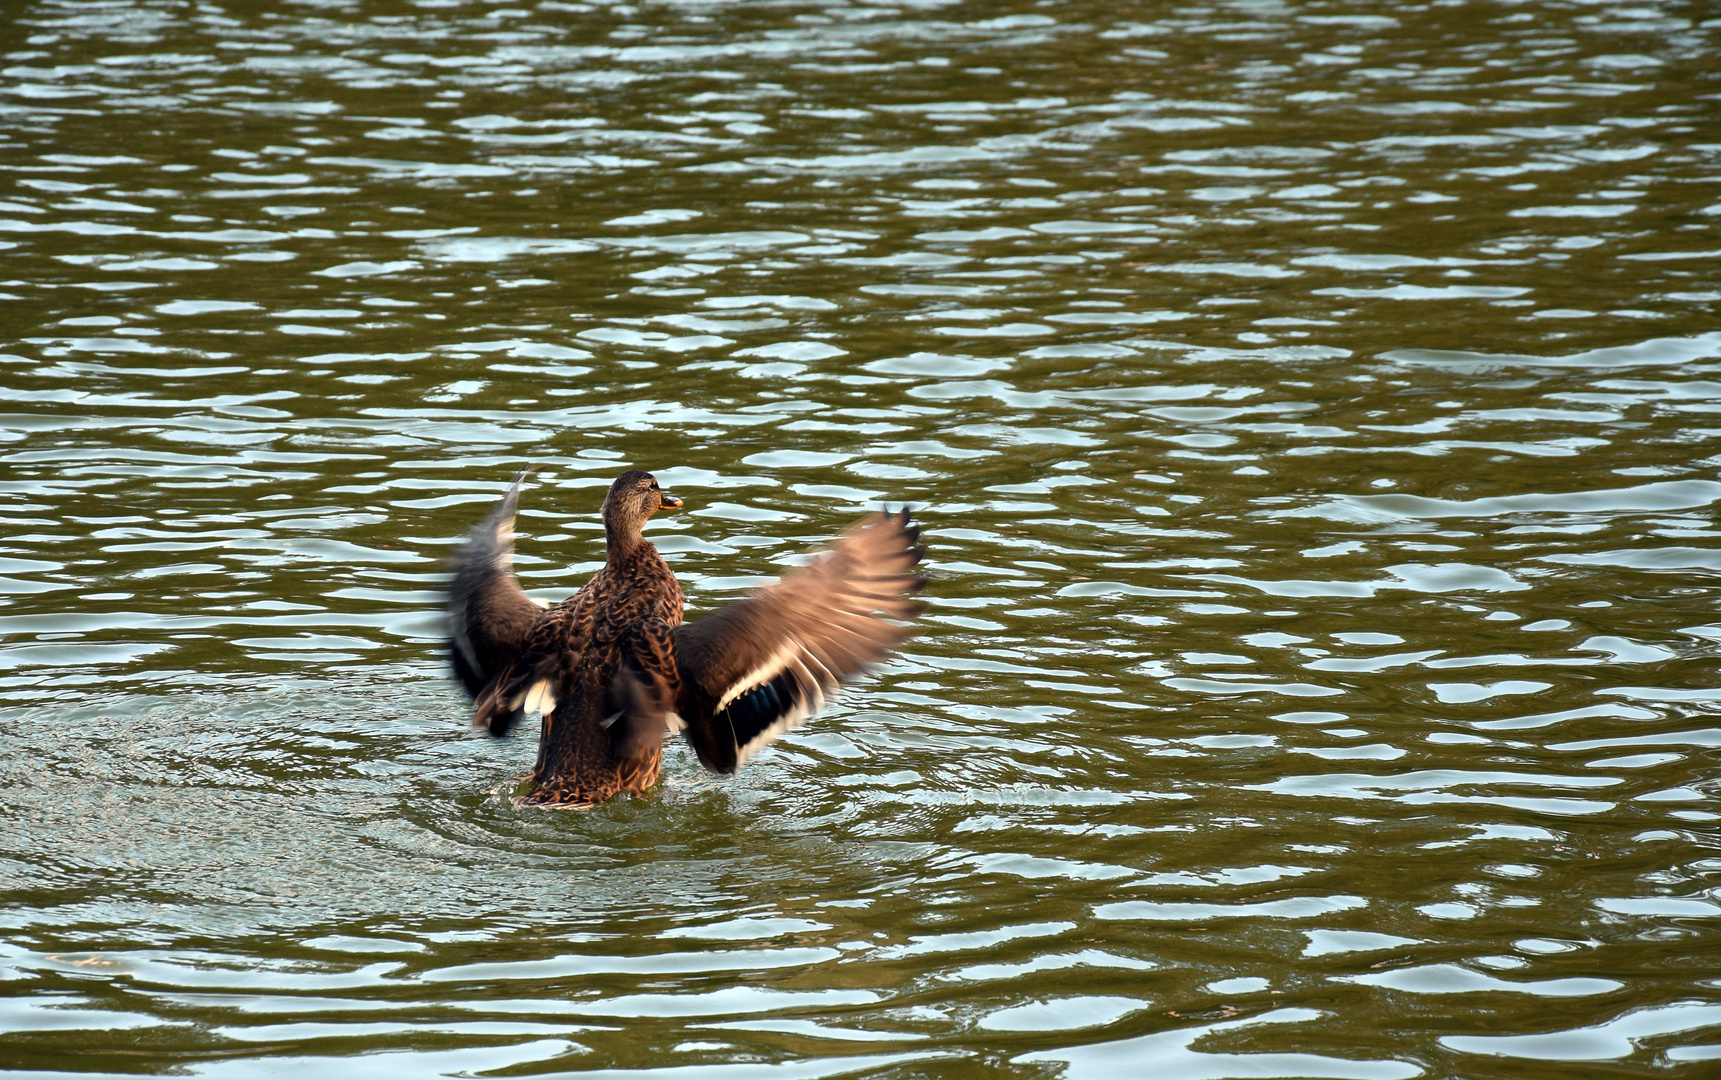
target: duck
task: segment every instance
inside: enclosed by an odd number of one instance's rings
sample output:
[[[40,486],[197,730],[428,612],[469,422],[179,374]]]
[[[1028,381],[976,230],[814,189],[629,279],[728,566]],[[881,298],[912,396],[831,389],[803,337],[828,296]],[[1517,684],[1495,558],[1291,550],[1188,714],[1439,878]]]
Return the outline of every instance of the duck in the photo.
[[[643,795],[659,781],[665,733],[679,732],[707,771],[727,776],[776,738],[818,713],[838,689],[881,662],[913,635],[924,583],[920,529],[907,509],[871,513],[778,581],[692,621],[684,621],[684,596],[672,570],[642,530],[654,514],[683,506],[647,470],[627,469],[612,482],[602,505],[606,562],[572,597],[551,605],[526,595],[513,569],[515,523],[526,470],[485,518],[467,532],[452,559],[447,592],[448,650],[454,676],[472,700],[472,726],[501,738],[534,713],[540,717],[538,755],[519,805],[591,807],[621,794]]]

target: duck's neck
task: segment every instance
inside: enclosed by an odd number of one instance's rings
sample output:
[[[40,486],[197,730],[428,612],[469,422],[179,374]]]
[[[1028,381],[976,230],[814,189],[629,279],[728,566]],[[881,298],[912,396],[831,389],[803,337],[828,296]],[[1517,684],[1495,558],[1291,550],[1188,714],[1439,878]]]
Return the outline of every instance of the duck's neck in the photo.
[[[607,561],[612,565],[627,561],[638,554],[644,548],[649,546],[643,537],[641,523],[620,521],[605,521],[605,528]]]

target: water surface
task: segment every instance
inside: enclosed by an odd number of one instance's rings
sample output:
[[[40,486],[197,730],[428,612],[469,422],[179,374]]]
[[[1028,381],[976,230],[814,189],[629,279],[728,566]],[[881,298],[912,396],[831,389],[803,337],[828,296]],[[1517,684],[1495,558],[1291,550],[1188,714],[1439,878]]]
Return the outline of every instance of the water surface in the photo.
[[[1719,21],[1676,2],[1059,4],[291,3],[29,0],[0,14],[0,498],[0,707],[4,707],[0,1065],[41,1075],[465,1075],[1003,1077],[1345,1077],[1702,1076],[1721,1055],[1716,757],[1721,417]],[[520,812],[507,799],[535,747],[473,736],[439,654],[441,561],[525,462],[541,466],[522,510],[519,573],[537,596],[567,597],[601,561],[601,490],[628,464],[651,468],[688,508],[652,526],[698,614],[742,593],[874,506],[910,503],[925,523],[932,583],[924,632],[899,659],[726,781],[675,747],[656,793],[581,813]]]

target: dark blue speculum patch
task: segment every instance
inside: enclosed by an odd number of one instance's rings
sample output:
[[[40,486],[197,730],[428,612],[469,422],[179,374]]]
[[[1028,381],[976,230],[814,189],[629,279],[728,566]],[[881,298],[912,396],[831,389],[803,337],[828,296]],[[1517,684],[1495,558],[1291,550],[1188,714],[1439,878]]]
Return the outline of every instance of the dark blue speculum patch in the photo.
[[[745,747],[796,707],[795,683],[785,672],[740,695],[713,719],[719,727],[726,721],[733,727],[737,747]]]

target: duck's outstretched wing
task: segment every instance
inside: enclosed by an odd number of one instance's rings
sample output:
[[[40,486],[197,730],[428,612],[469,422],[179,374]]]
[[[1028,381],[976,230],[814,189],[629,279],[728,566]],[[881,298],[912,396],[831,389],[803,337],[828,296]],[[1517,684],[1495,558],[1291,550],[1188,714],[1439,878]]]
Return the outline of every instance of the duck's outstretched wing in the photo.
[[[504,736],[529,713],[551,715],[564,691],[565,674],[572,665],[580,641],[589,638],[589,620],[582,624],[580,608],[567,601],[545,610],[534,609],[538,615],[517,650],[501,659],[497,670],[479,693],[474,694],[473,726],[487,730],[494,737]]]
[[[674,690],[677,712],[659,719],[681,729],[704,765],[716,773],[732,773],[753,753],[821,708],[838,686],[880,661],[913,634],[905,624],[919,613],[921,605],[913,598],[925,582],[916,569],[925,551],[917,545],[919,530],[906,509],[898,514],[881,513],[860,521],[809,563],[755,594],[674,630],[674,662],[680,684]],[[664,686],[632,698],[641,707],[662,697]]]
[[[531,470],[524,471],[491,514],[467,533],[467,539],[453,556],[448,598],[450,654],[455,674],[470,696],[477,699],[486,687],[520,652],[544,608],[523,593],[512,569],[514,525],[521,485]]]

